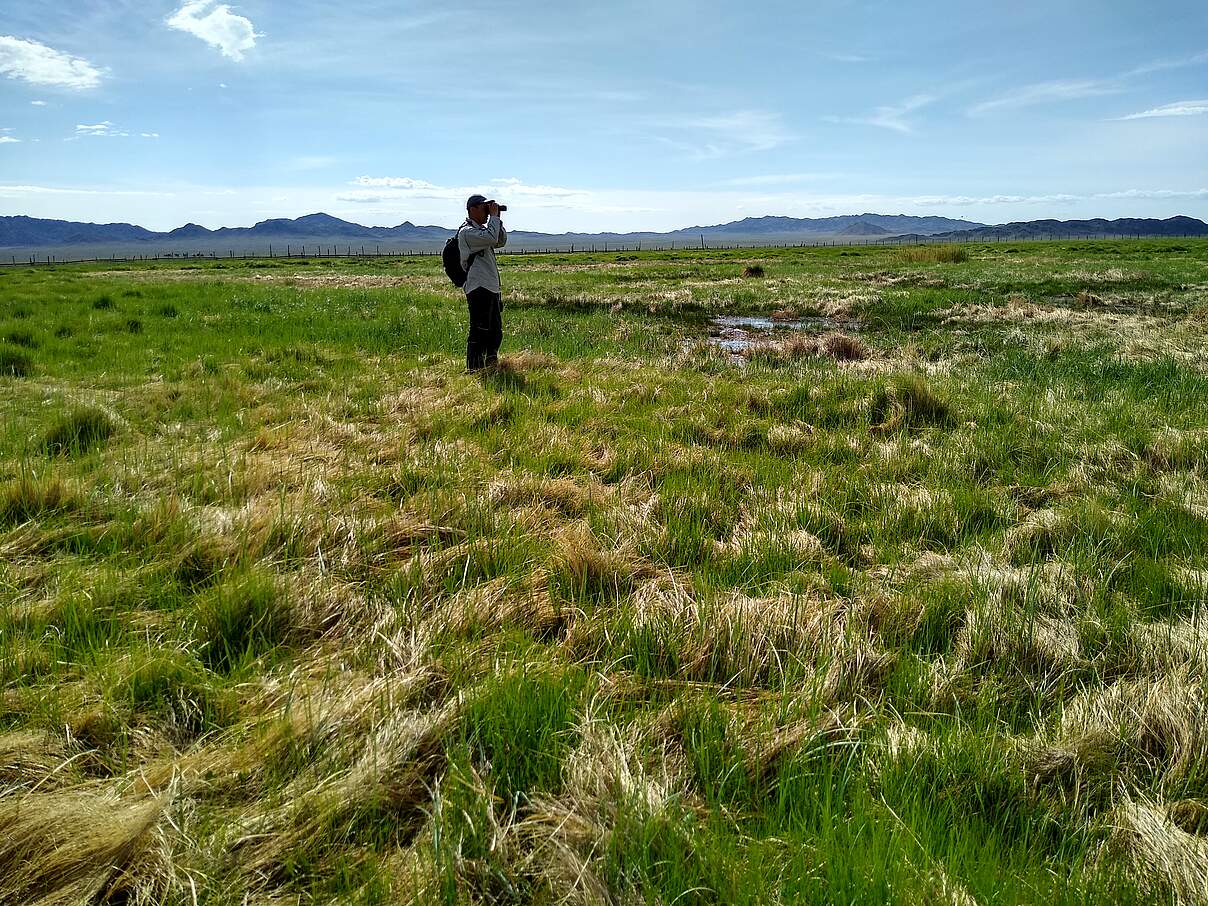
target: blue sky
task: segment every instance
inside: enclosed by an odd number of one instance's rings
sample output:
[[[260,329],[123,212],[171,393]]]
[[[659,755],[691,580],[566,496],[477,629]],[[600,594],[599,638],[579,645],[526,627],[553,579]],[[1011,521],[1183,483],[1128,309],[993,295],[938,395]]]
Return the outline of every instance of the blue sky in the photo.
[[[163,230],[191,221],[215,228],[322,211],[366,224],[456,223],[467,192],[484,190],[509,204],[512,228],[563,231],[665,229],[770,214],[813,216],[861,212],[939,214],[989,222],[1055,217],[1190,215],[1208,219],[1208,5],[1202,0],[966,3],[767,0],[751,8],[735,3],[617,0],[611,3],[451,0],[440,3],[94,0],[48,5],[40,0],[0,0],[0,214],[136,223]]]

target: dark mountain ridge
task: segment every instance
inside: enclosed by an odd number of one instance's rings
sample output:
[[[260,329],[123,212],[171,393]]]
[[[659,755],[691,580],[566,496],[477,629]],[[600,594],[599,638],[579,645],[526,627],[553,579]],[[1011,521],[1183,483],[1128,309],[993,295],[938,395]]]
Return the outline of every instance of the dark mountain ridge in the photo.
[[[1034,239],[1135,237],[1195,237],[1208,236],[1208,223],[1185,215],[1163,219],[1133,218],[1076,220],[1062,221],[1050,219],[980,227],[971,230],[953,231],[929,235],[915,233],[894,238],[909,240],[969,241],[993,241]]]
[[[519,242],[556,244],[619,243],[710,240],[757,243],[761,240],[783,242],[829,237],[958,240],[986,240],[1125,235],[1164,236],[1208,236],[1208,224],[1190,217],[1069,221],[1043,220],[992,226],[948,218],[866,213],[820,218],[796,218],[784,216],[751,217],[729,223],[693,227],[667,232],[546,233],[514,230],[510,235]],[[261,221],[250,227],[223,227],[213,230],[191,222],[164,234],[126,223],[97,224],[0,215],[0,247],[12,248],[117,243],[188,242],[193,248],[212,241],[217,248],[225,240],[280,242],[318,241],[430,245],[444,241],[454,231],[435,225],[419,226],[407,220],[394,227],[367,227],[320,212],[293,219],[279,218]]]

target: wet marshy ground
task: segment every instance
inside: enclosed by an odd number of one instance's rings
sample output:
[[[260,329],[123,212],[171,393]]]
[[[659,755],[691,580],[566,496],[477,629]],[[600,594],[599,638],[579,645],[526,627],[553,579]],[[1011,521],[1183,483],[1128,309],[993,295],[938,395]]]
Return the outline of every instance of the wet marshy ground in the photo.
[[[760,316],[718,316],[710,322],[709,341],[739,358],[750,349],[793,332],[820,334],[838,330],[853,330],[859,325],[826,317],[811,317],[789,320]]]

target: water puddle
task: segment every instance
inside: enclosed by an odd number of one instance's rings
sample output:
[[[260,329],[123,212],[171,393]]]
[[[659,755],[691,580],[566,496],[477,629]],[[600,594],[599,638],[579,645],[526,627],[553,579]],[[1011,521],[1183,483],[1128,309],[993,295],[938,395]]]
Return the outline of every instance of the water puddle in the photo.
[[[739,357],[753,346],[766,342],[774,337],[776,333],[795,331],[799,332],[818,333],[843,329],[850,329],[855,325],[824,317],[812,317],[794,320],[785,320],[756,316],[720,316],[712,320],[709,337],[711,343],[729,352],[732,357]]]

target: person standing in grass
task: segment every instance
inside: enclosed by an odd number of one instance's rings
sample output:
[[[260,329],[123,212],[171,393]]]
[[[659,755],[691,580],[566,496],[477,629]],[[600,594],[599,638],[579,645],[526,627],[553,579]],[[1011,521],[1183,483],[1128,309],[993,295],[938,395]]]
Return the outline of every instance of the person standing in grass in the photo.
[[[458,247],[462,266],[468,275],[464,286],[469,310],[466,368],[473,371],[496,364],[502,339],[502,312],[500,276],[494,250],[506,244],[507,234],[501,220],[500,205],[476,193],[467,199],[467,220],[458,230]]]

